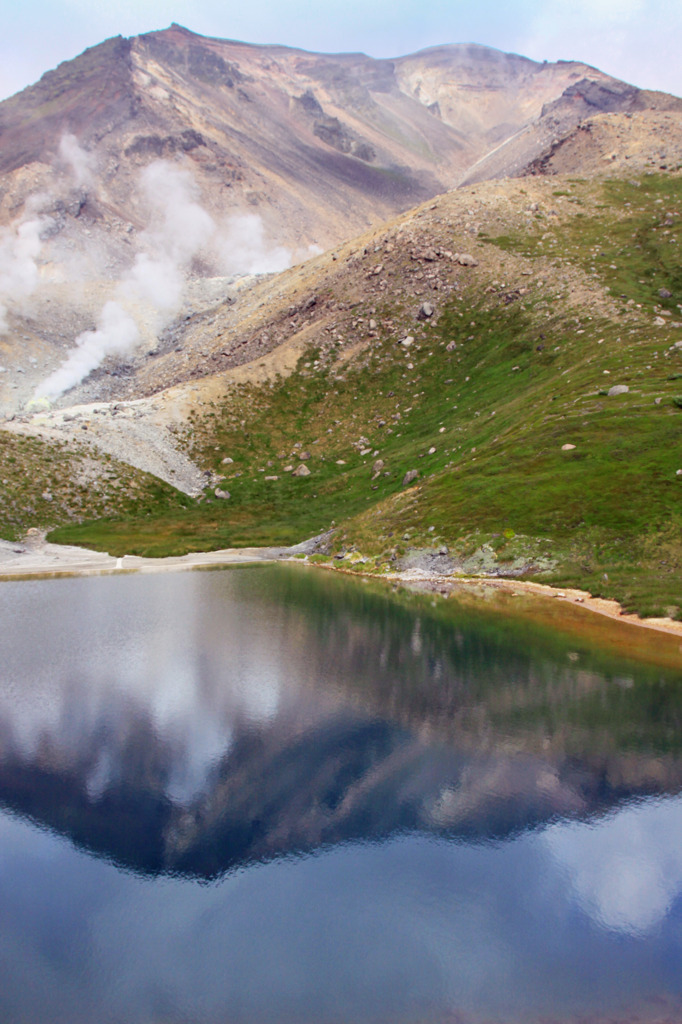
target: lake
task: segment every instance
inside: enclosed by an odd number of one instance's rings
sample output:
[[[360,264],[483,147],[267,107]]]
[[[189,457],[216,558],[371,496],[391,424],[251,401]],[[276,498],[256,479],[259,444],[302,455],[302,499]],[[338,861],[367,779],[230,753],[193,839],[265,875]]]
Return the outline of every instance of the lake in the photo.
[[[225,570],[0,583],[0,1019],[5,1024],[290,1024],[528,1024],[682,1020],[682,678],[679,669],[638,659],[525,619],[424,596],[412,596],[302,566],[275,565]]]

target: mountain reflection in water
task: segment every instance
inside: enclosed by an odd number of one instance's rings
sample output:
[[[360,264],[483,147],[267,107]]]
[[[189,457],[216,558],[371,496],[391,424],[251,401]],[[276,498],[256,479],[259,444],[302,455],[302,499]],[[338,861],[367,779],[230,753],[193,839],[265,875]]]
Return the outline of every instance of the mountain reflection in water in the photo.
[[[534,1020],[550,1012],[558,1019],[604,1019],[621,1005],[637,1020],[679,1013],[682,970],[682,697],[678,673],[628,662],[542,631],[450,606],[446,612],[419,600],[402,604],[371,587],[298,568],[274,567],[219,572],[2,584],[0,591],[0,804],[0,1003],[2,1021],[38,1020],[195,1021]],[[124,991],[109,992],[110,977],[124,978]],[[42,1001],[61,993],[45,1018]]]

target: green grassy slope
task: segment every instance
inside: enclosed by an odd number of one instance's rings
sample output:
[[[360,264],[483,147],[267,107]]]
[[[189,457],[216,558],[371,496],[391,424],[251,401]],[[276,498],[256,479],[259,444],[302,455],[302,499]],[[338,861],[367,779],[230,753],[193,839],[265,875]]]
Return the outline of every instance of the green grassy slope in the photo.
[[[185,496],[156,478],[106,456],[98,456],[90,449],[0,431],[0,537],[10,540],[19,540],[30,527],[47,528],[57,523],[79,523],[84,520],[92,521],[93,517],[157,515],[165,509],[182,508],[191,503]]]
[[[645,176],[640,182],[561,182],[549,199],[557,207],[510,218],[506,231],[494,217],[474,244],[482,266],[438,300],[435,320],[415,322],[413,306],[402,291],[398,264],[394,285],[372,301],[360,295],[352,314],[378,320],[376,334],[347,362],[331,344],[310,350],[290,377],[259,386],[235,385],[225,401],[194,418],[185,441],[199,463],[224,475],[229,502],[209,496],[185,508],[158,506],[152,515],[119,517],[56,530],[52,539],[105,547],[113,553],[163,554],[233,545],[295,542],[335,525],[334,551],[358,549],[377,570],[393,565],[408,548],[445,547],[464,564],[475,552],[490,571],[534,572],[539,579],[582,586],[645,614],[679,614],[682,604],[682,444],[682,329],[674,326],[682,299],[682,267],[675,232],[682,209],[682,178]],[[296,478],[285,467],[299,465],[302,451],[311,476]],[[401,483],[407,470],[418,470],[418,480],[406,489]],[[440,212],[437,229],[448,243],[448,219]],[[415,339],[408,349],[396,343],[408,333]],[[613,385],[626,385],[627,393],[608,396]]]

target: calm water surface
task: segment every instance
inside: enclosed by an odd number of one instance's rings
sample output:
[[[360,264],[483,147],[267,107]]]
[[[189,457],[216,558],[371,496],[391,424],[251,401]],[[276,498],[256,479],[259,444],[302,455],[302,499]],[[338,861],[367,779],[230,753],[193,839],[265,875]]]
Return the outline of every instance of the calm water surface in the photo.
[[[299,568],[277,566],[219,572],[2,583],[0,589],[0,1019],[5,1024],[261,1024],[376,1024],[682,1021],[682,684],[679,673],[635,663],[492,615],[394,598],[362,584]]]

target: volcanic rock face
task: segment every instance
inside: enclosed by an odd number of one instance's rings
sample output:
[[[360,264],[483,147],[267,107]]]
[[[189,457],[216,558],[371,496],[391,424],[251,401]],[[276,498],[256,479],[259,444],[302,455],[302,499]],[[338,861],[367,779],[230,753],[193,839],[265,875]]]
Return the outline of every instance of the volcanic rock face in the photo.
[[[80,332],[100,332],[108,314],[134,342],[134,352],[159,352],[182,343],[183,320],[229,299],[233,277],[276,270],[333,246],[467,180],[552,171],[557,140],[567,138],[581,121],[607,111],[676,110],[681,100],[642,92],[579,63],[542,64],[475,45],[443,46],[394,60],[375,60],[360,54],[322,55],[276,46],[266,47],[200,37],[176,25],[131,39],[113,38],[45,74],[37,84],[0,104],[0,331],[0,412],[13,412],[29,400],[38,386],[64,361]],[[108,351],[123,374],[127,355],[108,339]],[[125,303],[135,329],[107,303]],[[195,245],[189,237],[203,216],[205,231]],[[155,212],[152,180],[161,182]],[[169,291],[176,280],[175,295],[158,299],[159,290]]]
[[[583,124],[590,124],[594,118],[632,118],[636,113],[640,116],[629,132],[635,147],[642,149],[640,135],[651,130],[650,123],[657,120],[659,132],[668,115],[677,121],[682,111],[682,100],[666,94],[640,90],[621,82],[585,77],[573,82],[557,99],[543,105],[539,118],[529,122],[517,133],[479,160],[464,177],[461,183],[468,184],[491,179],[542,173],[557,173],[554,155]],[[595,174],[594,160],[604,159],[605,155],[599,144],[584,148],[581,156],[573,162],[572,173]],[[662,128],[667,143],[673,142],[676,133]],[[651,154],[656,146],[644,146]]]
[[[188,161],[199,184],[203,202],[210,211],[258,210],[281,244],[329,246],[458,183],[471,165],[541,115],[576,120],[588,113],[645,103],[640,92],[579,63],[542,64],[479,46],[446,46],[391,61],[357,55],[318,55],[276,46],[264,47],[203,38],[176,26],[131,39],[112,39],[47,73],[38,83],[0,105],[0,171],[5,177],[0,215],[6,224],[39,187],[53,193],[62,136],[73,135],[91,156],[89,175],[81,174],[64,212],[104,225],[117,236],[144,222],[135,185],[139,168],[158,158]]]

